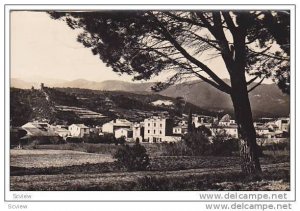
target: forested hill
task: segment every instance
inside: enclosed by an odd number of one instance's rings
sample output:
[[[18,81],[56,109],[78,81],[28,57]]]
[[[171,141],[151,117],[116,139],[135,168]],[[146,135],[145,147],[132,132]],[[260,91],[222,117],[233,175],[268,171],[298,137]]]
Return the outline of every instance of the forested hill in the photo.
[[[174,116],[179,115],[180,112],[187,113],[191,110],[195,113],[210,115],[217,115],[217,114],[200,108],[190,103],[185,104],[180,106],[180,111],[178,109],[178,99],[157,94],[137,94],[119,91],[105,91],[74,88],[49,88],[45,87],[44,89],[23,89],[11,88],[10,92],[11,100],[11,126],[20,126],[29,121],[34,120],[39,120],[48,121],[51,123],[61,124],[82,123],[89,125],[98,125],[108,121],[114,118],[125,118],[134,121],[141,121],[149,116],[164,112],[167,112]],[[163,102],[157,106],[152,103],[157,101]],[[170,105],[164,104],[164,102],[172,103]]]
[[[160,92],[159,94],[164,96],[173,98],[180,97],[184,97],[189,102],[203,109],[217,112],[218,110],[232,111],[232,103],[229,95],[225,94],[206,83],[199,80],[174,85]],[[290,97],[287,95],[282,93],[275,83],[271,84],[262,84],[253,91],[249,93],[250,100],[254,117],[268,116],[269,117],[288,116],[290,112]],[[113,81],[104,81],[100,82],[90,81],[81,79],[65,82],[51,82],[45,84],[52,87],[69,87],[73,88],[113,91],[117,91],[121,90],[126,92],[147,94],[155,96],[151,89],[154,83],[133,83],[115,80]],[[31,88],[32,85],[37,86],[37,84],[26,82],[15,78],[11,80],[11,86],[18,88]],[[231,82],[225,79],[228,83]]]

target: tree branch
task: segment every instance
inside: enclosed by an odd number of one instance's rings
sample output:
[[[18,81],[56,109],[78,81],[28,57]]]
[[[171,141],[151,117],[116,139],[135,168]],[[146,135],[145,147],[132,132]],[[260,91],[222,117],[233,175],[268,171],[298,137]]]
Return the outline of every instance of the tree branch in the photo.
[[[255,56],[259,56],[259,55],[268,57],[270,58],[279,60],[284,61],[290,61],[290,59],[286,57],[282,57],[273,55],[266,53],[272,46],[269,47],[260,52],[253,51],[252,49],[248,48],[250,52],[251,51],[254,55]]]
[[[178,16],[175,15],[170,12],[163,12],[163,13],[172,18],[178,21],[187,23],[198,26],[203,27],[205,27],[205,25],[198,22],[194,21],[191,19]]]
[[[158,29],[172,45],[186,58],[191,62],[195,64],[195,65],[199,67],[211,77],[222,89],[221,91],[226,90],[226,93],[230,93],[231,91],[231,87],[228,85],[221,79],[209,68],[204,64],[196,59],[187,52],[176,40],[169,32],[161,22],[150,12],[151,17],[155,20],[156,24],[158,25],[160,29]]]
[[[196,37],[194,38],[196,38],[204,42],[220,51],[221,49],[216,45],[211,43],[217,43],[217,41],[204,38],[200,36],[192,31],[183,30],[190,33]]]
[[[161,56],[168,59],[169,61],[173,63],[173,64],[188,70],[193,74],[194,74],[204,81],[205,82],[211,85],[219,90],[228,94],[230,94],[230,90],[226,89],[213,81],[212,81],[207,78],[203,76],[197,71],[193,70],[193,68],[191,66],[189,67],[177,61],[172,58],[171,58],[163,53],[154,49],[152,50]]]
[[[231,32],[234,33],[236,32],[236,27],[228,11],[222,11],[222,14],[225,20],[226,24]]]
[[[259,76],[257,76],[253,78],[247,82],[247,86],[254,82]]]
[[[248,93],[252,91],[260,85],[261,85],[261,84],[264,80],[266,76],[264,76],[257,84],[248,90]]]

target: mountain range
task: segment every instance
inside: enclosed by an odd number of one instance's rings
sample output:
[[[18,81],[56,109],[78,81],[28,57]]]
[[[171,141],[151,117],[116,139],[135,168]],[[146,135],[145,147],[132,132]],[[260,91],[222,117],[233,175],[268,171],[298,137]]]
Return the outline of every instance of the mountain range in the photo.
[[[194,104],[204,109],[212,111],[223,111],[232,110],[232,105],[230,96],[199,80],[199,81],[188,82],[171,86],[163,91],[159,92],[160,95],[176,98],[177,97],[182,97],[189,102]],[[256,88],[256,89],[249,93],[249,96],[254,116],[287,116],[290,112],[290,99],[288,95],[283,94],[276,84],[262,84]],[[122,91],[136,93],[152,94],[151,88],[155,83],[151,82],[139,83],[135,83],[113,80],[98,82],[81,79],[70,81],[59,81],[51,80],[51,82],[45,83],[46,86],[51,87],[65,87],[86,89],[114,91]],[[32,86],[37,87],[38,83],[27,82],[17,78],[11,78],[11,87],[26,89],[30,89]],[[229,81],[225,79],[228,84]]]

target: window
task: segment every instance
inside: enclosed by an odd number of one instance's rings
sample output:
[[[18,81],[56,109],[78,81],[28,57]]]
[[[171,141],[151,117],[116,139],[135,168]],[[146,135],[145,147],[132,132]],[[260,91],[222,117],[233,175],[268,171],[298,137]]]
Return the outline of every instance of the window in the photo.
[[[156,123],[154,123],[154,127],[156,127]]]
[[[148,123],[149,128],[150,127],[150,123]]]
[[[148,134],[150,134],[150,130],[148,130]]]
[[[160,124],[160,127],[162,127],[162,124]]]
[[[154,130],[154,135],[156,132],[156,130]]]
[[[162,131],[160,129],[160,134],[162,134]]]

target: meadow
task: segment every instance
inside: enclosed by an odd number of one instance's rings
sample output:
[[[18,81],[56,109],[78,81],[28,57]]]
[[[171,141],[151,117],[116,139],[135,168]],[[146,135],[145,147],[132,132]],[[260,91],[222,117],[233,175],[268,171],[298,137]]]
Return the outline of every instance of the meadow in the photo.
[[[144,171],[129,171],[117,162],[112,155],[120,146],[112,144],[101,144],[80,143],[76,144],[46,145],[38,145],[33,149],[11,149],[11,166],[10,170],[11,180],[10,186],[11,190],[26,190],[30,191],[41,190],[47,191],[52,190],[66,191],[77,190],[290,190],[290,176],[289,151],[285,150],[275,151],[265,151],[261,161],[263,173],[254,177],[249,177],[241,173],[240,168],[240,160],[238,155],[228,156],[186,156],[180,155],[174,156],[170,156],[164,145],[158,144],[143,144],[150,156],[150,164],[148,169]]]

